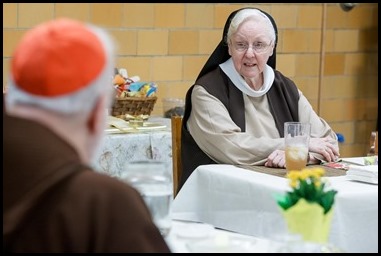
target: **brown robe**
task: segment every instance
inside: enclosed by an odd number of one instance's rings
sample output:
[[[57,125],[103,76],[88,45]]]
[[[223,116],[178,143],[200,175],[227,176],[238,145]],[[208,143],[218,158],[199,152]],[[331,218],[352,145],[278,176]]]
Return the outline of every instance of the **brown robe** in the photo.
[[[241,129],[244,133],[246,126],[243,93],[235,86],[226,74],[218,66],[216,69],[197,79],[196,84],[202,86],[209,93],[219,99],[228,111],[231,118]],[[298,112],[298,105],[299,95],[298,90],[293,81],[283,75],[280,71],[274,70],[275,78],[271,88],[266,94],[270,107],[270,111],[273,117],[280,136],[284,138],[283,131],[284,122],[291,121],[299,121]],[[178,191],[179,191],[190,175],[198,166],[208,164],[217,164],[208,155],[201,150],[188,130],[187,126],[187,122],[190,116],[192,109],[192,104],[191,97],[193,89],[195,85],[192,85],[186,94],[185,111],[182,123],[181,148],[182,173]]]
[[[98,173],[85,166],[81,165],[79,157],[73,148],[50,130],[34,122],[3,115],[3,150],[4,154],[3,173],[3,252],[145,252],[170,252],[169,248],[159,231],[152,221],[150,213],[143,200],[136,190],[122,182],[103,174]]]

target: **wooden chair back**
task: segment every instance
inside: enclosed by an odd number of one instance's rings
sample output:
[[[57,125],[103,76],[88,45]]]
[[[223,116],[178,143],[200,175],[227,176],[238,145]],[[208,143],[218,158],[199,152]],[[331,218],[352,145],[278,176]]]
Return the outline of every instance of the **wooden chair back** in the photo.
[[[172,152],[173,174],[173,192],[174,198],[177,194],[177,192],[180,181],[182,171],[181,152],[181,135],[182,117],[180,116],[172,116],[171,118],[171,122],[172,144]]]
[[[378,155],[378,131],[373,131],[371,132],[370,141],[370,145],[368,155]]]

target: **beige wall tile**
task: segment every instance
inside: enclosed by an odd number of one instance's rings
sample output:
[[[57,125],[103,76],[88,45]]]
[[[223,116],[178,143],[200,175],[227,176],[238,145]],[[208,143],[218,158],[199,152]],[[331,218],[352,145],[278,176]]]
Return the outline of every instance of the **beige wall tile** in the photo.
[[[176,83],[175,83],[173,87],[172,87],[170,92],[173,93],[174,97],[181,98],[185,100],[185,93],[183,92],[187,92],[187,90],[193,85],[192,81],[191,83],[187,82],[178,82]]]
[[[207,57],[201,56],[202,57],[196,56],[186,56],[188,57],[184,57],[184,73],[183,78],[184,80],[188,80],[195,81],[198,75],[205,63],[207,59]]]
[[[349,54],[345,54],[345,74],[348,75],[356,75],[363,74],[366,69],[367,69],[367,64],[368,66],[367,60],[369,60],[368,56],[364,53],[353,53]]]
[[[377,100],[378,102],[378,97],[376,97],[378,94],[378,87],[379,89],[378,82],[378,75],[373,76],[371,75],[363,75],[365,76],[360,76],[359,81],[357,86],[361,89],[360,90],[364,92],[363,96],[367,98],[370,100]]]
[[[345,12],[340,8],[339,4],[335,3],[333,4],[328,4],[327,9],[327,13],[326,17],[327,17],[326,25],[327,29],[338,29],[345,28],[347,23],[347,12]]]
[[[355,133],[354,132],[354,124],[351,122],[332,122],[332,124],[330,124],[331,128],[337,133],[339,133],[343,135],[344,137],[344,144],[350,144],[354,142]]]
[[[306,5],[303,5],[299,6],[298,10],[297,21],[297,27],[302,28],[321,28],[323,16],[322,17],[323,9],[323,4],[310,4]]]
[[[128,30],[113,30],[109,33],[113,35],[115,40],[117,44],[117,54],[120,55],[136,55],[137,53],[137,33],[136,31]]]
[[[305,30],[285,29],[287,30],[283,30],[283,38],[280,38],[280,40],[283,40],[282,44],[283,49],[282,47],[283,52],[299,52],[299,53],[307,51],[308,47],[309,40],[308,35]]]
[[[297,27],[298,11],[298,5],[292,4],[276,4],[278,5],[273,5],[271,9],[271,14],[273,17],[277,25],[278,29],[293,28]]]
[[[337,52],[346,52],[351,51],[353,52],[358,50],[359,46],[359,37],[358,39],[359,34],[358,30],[337,30],[334,34],[334,50]]]
[[[364,101],[366,101],[365,105],[366,109],[366,114],[365,112],[364,119],[370,121],[371,121],[371,123],[377,119],[378,115],[378,98],[376,98],[372,97],[374,98],[369,98]],[[372,124],[372,127],[375,127],[375,125],[373,126]],[[375,95],[377,95],[376,93]]]
[[[165,92],[165,95],[171,95],[171,97],[185,100],[185,96],[184,92],[185,92],[189,89],[192,84],[193,83],[185,82],[177,82],[173,81],[175,82],[170,82],[164,83],[161,85],[162,91]]]
[[[123,23],[122,23],[124,27],[133,28],[150,28],[154,27],[154,4],[150,3],[143,4],[131,3],[126,3],[123,7]]]
[[[299,78],[294,78],[293,80],[297,87],[301,90],[303,94],[310,102],[310,104],[312,100],[317,101],[318,97],[319,81],[317,77],[297,77]],[[318,108],[314,107],[314,110],[317,111],[317,109]]]
[[[359,95],[359,86],[358,79],[357,77],[349,76],[327,76],[323,78],[321,93],[322,98],[342,99],[347,98],[357,98]]]
[[[329,53],[334,52],[334,30],[330,29],[327,29],[324,34],[322,34],[323,39],[322,37],[323,42],[322,46],[324,49],[324,53]]]
[[[138,55],[163,55],[168,54],[168,31],[166,30],[139,30],[138,33],[137,51]]]
[[[279,53],[285,53],[284,49],[283,51],[284,34],[284,30],[278,30],[278,40],[276,48],[278,54]]]
[[[142,82],[143,81],[153,81],[152,76],[152,58],[150,57],[118,57],[116,63],[117,67],[120,68],[126,68],[129,76],[139,76]]]
[[[199,33],[199,54],[211,54],[215,49],[221,40],[223,31],[219,29],[214,29],[216,30],[200,30]]]
[[[159,92],[160,94],[154,108],[153,113],[157,115],[162,116],[164,112],[163,109],[163,99],[166,98],[174,98],[185,99],[184,91],[188,91],[186,90],[191,86],[187,83],[183,82],[168,82],[160,84],[159,88]]]
[[[326,54],[324,57],[324,75],[328,76],[329,75],[337,75],[344,74],[345,60],[345,55],[343,54],[338,53],[336,54]]]
[[[14,3],[3,3],[3,28],[16,28],[18,24],[17,25],[18,9],[18,4]]]
[[[230,14],[234,11],[242,7],[242,5],[234,4],[217,4],[219,5],[215,5],[214,23],[214,27],[223,29],[227,19]]]
[[[282,52],[298,52],[302,53],[309,52],[320,52],[321,48],[321,30],[311,30],[307,29],[299,30],[291,29],[283,30],[281,41],[282,41]]]
[[[27,30],[23,29],[18,30],[6,29],[7,30],[3,30],[3,57],[11,57],[15,49],[22,37],[24,35]]]
[[[277,54],[277,69],[281,71],[284,75],[289,76],[295,76],[296,59],[296,55],[294,54]]]
[[[308,31],[307,38],[308,36],[308,41],[307,48],[308,52],[320,53],[321,51],[321,43],[322,37],[321,39],[322,33],[320,29],[319,30],[315,29],[316,30],[312,30]]]
[[[317,76],[319,73],[319,62],[320,58],[319,54],[301,54],[296,56],[296,66],[295,70],[297,76]]]
[[[81,20],[87,23],[90,19],[90,4],[88,3],[56,3],[55,6],[55,16],[58,17],[67,17],[76,19]]]
[[[375,6],[367,4],[363,5],[364,4],[359,4],[349,12],[348,13],[347,20],[347,24],[348,28],[355,29],[366,29],[372,27],[374,27],[372,12]]]
[[[368,122],[364,120],[363,121],[359,121],[355,123],[355,134],[357,134],[354,139],[354,143],[362,143],[367,144],[366,146],[370,145],[369,144],[369,140],[370,132],[368,124]],[[367,146],[366,148],[368,148]]]
[[[100,26],[113,28],[122,26],[122,24],[123,4],[119,3],[93,3],[91,4],[90,15],[90,20],[91,22]]]
[[[364,119],[366,112],[366,100],[364,99],[347,99],[343,100],[343,106],[345,110],[343,113],[342,119],[343,121],[364,120]]]
[[[152,77],[153,81],[167,81],[182,80],[183,76],[182,78],[183,70],[182,57],[174,56],[176,57],[155,57],[153,60],[153,68],[152,72],[153,76]]]
[[[18,11],[18,27],[23,28],[30,28],[43,22],[46,21],[50,20],[54,18],[54,4],[50,3],[19,3],[18,6],[19,10]]]
[[[198,31],[194,30],[174,30],[169,32],[169,46],[168,51],[169,55],[190,54],[198,54],[198,49],[199,35]]]
[[[184,4],[154,4],[154,26],[158,28],[175,28],[184,27],[185,21],[185,8]]]
[[[364,144],[353,144],[347,145],[349,144],[343,144],[345,145],[340,145],[340,153],[342,158],[346,157],[363,156],[366,154],[366,148]]]
[[[342,121],[343,119],[343,112],[345,111],[344,106],[344,104],[342,100],[334,99],[329,99],[325,100],[322,100],[320,106],[320,116],[322,116],[329,124],[329,122],[333,122]]]
[[[185,26],[191,28],[213,28],[214,26],[214,5],[209,3],[203,4],[198,4],[192,3],[190,4],[186,4],[185,9],[186,16],[185,17]]]

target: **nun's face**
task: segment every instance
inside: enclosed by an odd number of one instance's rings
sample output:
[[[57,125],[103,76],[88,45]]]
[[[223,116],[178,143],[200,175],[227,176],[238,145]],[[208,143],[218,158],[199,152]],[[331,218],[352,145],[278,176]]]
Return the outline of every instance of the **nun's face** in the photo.
[[[273,53],[273,43],[269,38],[269,31],[266,31],[266,26],[263,26],[260,22],[249,20],[242,23],[237,30],[232,36],[229,43],[229,53],[231,56],[235,67],[239,74],[245,78],[245,80],[257,81],[261,81],[261,75],[269,58]]]

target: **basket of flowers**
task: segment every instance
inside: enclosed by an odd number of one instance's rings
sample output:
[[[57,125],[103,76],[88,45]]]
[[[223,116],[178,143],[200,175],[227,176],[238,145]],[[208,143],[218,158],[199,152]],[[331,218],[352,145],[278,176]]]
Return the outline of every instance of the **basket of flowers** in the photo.
[[[135,81],[131,79],[122,77],[120,74],[116,74],[113,80],[113,84],[116,91],[116,97],[112,106],[110,113],[110,115],[124,119],[132,118],[137,117],[148,117],[151,113],[157,100],[156,91],[157,91],[157,87],[156,83],[151,82],[147,82]]]

